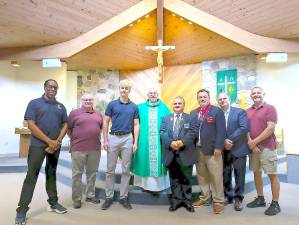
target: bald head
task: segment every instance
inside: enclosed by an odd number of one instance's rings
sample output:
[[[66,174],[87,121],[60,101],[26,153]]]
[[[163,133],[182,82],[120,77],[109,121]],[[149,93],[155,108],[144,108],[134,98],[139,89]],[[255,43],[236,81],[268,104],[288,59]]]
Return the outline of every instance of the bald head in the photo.
[[[217,98],[218,103],[221,108],[223,111],[227,111],[230,106],[230,101],[229,97],[227,93],[223,92],[224,93],[220,93]]]

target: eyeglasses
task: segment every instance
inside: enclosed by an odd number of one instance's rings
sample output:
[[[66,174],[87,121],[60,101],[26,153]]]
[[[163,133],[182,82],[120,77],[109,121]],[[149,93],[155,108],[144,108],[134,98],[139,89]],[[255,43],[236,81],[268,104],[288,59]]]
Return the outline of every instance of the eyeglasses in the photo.
[[[58,90],[58,86],[51,85],[47,85],[46,88],[49,89]]]

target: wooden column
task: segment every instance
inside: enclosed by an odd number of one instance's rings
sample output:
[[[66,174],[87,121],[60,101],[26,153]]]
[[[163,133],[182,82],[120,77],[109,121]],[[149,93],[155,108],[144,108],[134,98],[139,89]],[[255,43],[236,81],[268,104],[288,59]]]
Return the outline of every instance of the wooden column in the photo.
[[[164,1],[162,0],[157,0],[157,43],[159,43],[159,41],[162,41],[161,45],[163,45],[163,32],[164,34],[163,27],[164,29],[163,24],[164,26],[163,21],[163,13]]]

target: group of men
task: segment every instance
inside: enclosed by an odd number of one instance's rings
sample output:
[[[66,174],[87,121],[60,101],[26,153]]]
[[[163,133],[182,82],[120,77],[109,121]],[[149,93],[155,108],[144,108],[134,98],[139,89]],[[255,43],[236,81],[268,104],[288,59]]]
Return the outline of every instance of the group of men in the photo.
[[[252,88],[251,97],[254,104],[247,111],[231,106],[228,93],[220,93],[217,98],[220,108],[211,104],[209,90],[201,89],[197,93],[198,108],[191,111],[190,115],[184,112],[185,100],[179,95],[172,100],[173,114],[158,97],[158,92],[154,89],[150,89],[147,94],[148,100],[144,103],[137,106],[128,98],[132,87],[126,79],[119,82],[119,98],[110,102],[106,108],[104,117],[93,106],[94,96],[87,93],[82,96],[82,107],[72,111],[68,117],[64,106],[55,99],[59,85],[54,79],[48,79],[44,84],[45,92],[42,97],[33,100],[29,103],[24,117],[27,121],[32,134],[28,158],[28,170],[23,185],[16,216],[15,224],[24,224],[41,166],[45,157],[46,188],[48,195],[49,210],[58,213],[66,213],[67,209],[58,203],[56,184],[56,171],[62,138],[67,134],[70,138],[70,149],[72,160],[72,199],[74,208],[81,208],[83,192],[85,193],[85,201],[97,204],[101,201],[95,196],[95,181],[100,159],[101,145],[101,132],[103,131],[103,147],[107,154],[106,191],[106,198],[101,207],[105,211],[113,204],[115,171],[118,159],[120,156],[122,173],[121,177],[119,202],[125,209],[132,209],[128,196],[131,171],[134,175],[134,185],[139,186],[145,191],[155,195],[170,187],[171,191],[169,211],[174,211],[181,207],[185,207],[187,211],[194,212],[194,208],[211,204],[215,215],[223,212],[225,204],[234,203],[235,210],[241,211],[243,206],[246,166],[246,156],[250,155],[250,167],[254,173],[254,178],[258,196],[246,206],[250,208],[266,206],[263,191],[262,169],[269,176],[272,190],[272,201],[269,207],[265,212],[266,215],[275,215],[281,211],[278,203],[279,193],[279,180],[277,174],[277,159],[274,130],[277,122],[277,114],[275,108],[264,101],[264,93],[261,87]],[[197,177],[201,190],[201,194],[198,200],[192,202],[192,188],[191,181],[193,164],[196,165]],[[83,191],[82,176],[85,168],[86,174],[86,190]],[[234,171],[235,182],[234,189],[232,183],[232,171]]]

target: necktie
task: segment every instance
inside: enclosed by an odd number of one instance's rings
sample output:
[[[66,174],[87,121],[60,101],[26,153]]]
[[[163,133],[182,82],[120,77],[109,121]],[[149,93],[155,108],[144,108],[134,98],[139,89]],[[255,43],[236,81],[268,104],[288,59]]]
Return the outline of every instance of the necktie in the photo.
[[[173,130],[173,138],[176,139],[178,138],[180,126],[180,115],[178,114],[177,113],[176,118]]]

